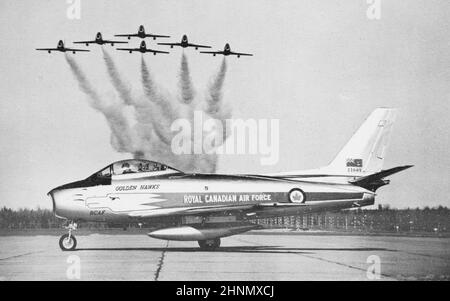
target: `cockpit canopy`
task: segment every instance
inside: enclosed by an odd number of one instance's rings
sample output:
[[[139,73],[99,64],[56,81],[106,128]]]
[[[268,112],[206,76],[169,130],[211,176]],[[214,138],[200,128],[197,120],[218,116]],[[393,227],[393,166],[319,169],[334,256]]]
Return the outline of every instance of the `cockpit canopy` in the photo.
[[[94,174],[93,176],[97,178],[111,178],[111,176],[115,176],[131,174],[136,174],[141,173],[150,176],[153,174],[169,173],[174,172],[181,172],[166,165],[157,162],[139,159],[131,159],[129,160],[124,160],[113,163],[101,170]]]

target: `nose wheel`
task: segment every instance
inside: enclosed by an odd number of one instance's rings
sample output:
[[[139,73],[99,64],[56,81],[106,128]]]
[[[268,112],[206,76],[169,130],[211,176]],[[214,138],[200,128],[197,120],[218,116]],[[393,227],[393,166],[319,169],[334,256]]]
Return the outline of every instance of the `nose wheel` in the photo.
[[[214,250],[220,247],[221,240],[219,239],[221,238],[217,238],[213,239],[207,240],[202,240],[198,241],[198,243],[201,249],[209,251]]]
[[[69,233],[65,234],[60,237],[59,244],[60,248],[64,251],[71,251],[75,249],[77,244],[77,241],[75,237],[72,233],[73,230],[76,230],[77,226],[77,224],[73,222],[72,222],[66,227],[69,231]]]
[[[74,235],[67,234],[63,234],[65,235],[62,235],[59,241],[59,245],[62,250],[65,251],[70,251],[75,249],[77,244],[77,241]]]

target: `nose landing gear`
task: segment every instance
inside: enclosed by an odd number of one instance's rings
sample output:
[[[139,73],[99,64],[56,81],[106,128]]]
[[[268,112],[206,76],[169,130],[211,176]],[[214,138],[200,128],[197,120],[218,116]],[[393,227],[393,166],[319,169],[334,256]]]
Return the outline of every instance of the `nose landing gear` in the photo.
[[[76,230],[77,226],[77,224],[73,222],[70,222],[68,226],[65,228],[69,230],[69,233],[61,236],[59,241],[59,245],[62,251],[71,251],[75,249],[77,244],[77,241],[74,235],[72,235],[72,230]]]

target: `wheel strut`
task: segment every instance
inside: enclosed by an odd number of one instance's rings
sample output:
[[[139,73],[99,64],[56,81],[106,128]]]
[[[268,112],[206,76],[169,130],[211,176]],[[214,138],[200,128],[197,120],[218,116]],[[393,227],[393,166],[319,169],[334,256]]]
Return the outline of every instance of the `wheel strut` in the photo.
[[[68,233],[61,236],[59,241],[59,245],[62,250],[65,251],[70,251],[75,249],[77,244],[77,241],[75,237],[71,232],[77,229],[77,224],[72,221],[64,228],[68,229]]]

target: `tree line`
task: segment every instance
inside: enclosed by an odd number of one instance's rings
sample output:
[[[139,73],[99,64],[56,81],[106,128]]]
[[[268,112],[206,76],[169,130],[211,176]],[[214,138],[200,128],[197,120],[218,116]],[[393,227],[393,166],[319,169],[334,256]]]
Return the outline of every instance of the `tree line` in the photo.
[[[357,232],[391,232],[395,233],[416,232],[423,232],[446,233],[450,232],[450,209],[446,207],[441,206],[433,208],[426,207],[421,209],[392,209],[387,206],[385,207],[379,206],[377,210],[369,209],[345,210],[337,212],[326,212],[300,215],[296,216],[282,217],[262,219],[257,222],[269,228],[281,228],[304,229]]]
[[[394,232],[450,232],[450,209],[442,206],[431,208],[427,207],[423,208],[409,209],[393,209],[386,206],[384,207],[380,205],[377,209],[367,209],[347,210],[336,212],[328,212],[305,214],[294,216],[280,217],[259,219],[255,222],[269,228],[315,229],[324,230],[339,231]],[[22,209],[14,210],[6,207],[0,208],[0,229],[44,229],[61,228],[67,221],[55,217],[52,211],[48,209]],[[92,229],[118,228],[129,227],[139,227],[138,225],[131,224],[123,225],[119,224],[97,223],[89,223],[88,227]]]

